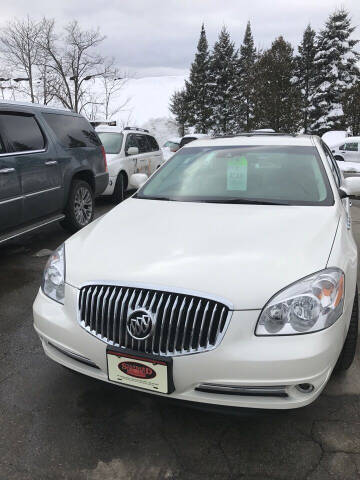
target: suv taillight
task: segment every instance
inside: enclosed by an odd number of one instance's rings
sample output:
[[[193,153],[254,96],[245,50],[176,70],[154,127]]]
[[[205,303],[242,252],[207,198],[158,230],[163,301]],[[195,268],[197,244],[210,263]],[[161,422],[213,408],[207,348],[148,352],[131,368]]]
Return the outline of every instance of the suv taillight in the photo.
[[[104,161],[105,171],[108,172],[108,169],[106,157],[106,153],[104,147],[105,146],[101,146],[101,148],[103,156]]]

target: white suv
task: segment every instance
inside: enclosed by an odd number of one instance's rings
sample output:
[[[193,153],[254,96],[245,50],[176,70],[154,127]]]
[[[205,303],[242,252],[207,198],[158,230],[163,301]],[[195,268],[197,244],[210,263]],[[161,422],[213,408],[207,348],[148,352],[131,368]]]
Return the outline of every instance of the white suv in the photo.
[[[169,160],[130,198],[70,238],[50,257],[34,307],[34,324],[46,354],[55,361],[69,368],[106,382],[185,401],[243,407],[282,408],[301,407],[314,401],[324,388],[334,368],[341,370],[348,369],[354,358],[358,332],[357,249],[352,233],[349,212],[349,197],[360,194],[360,177],[343,178],[327,146],[317,137],[307,136],[248,134],[233,137],[197,140],[183,147]],[[139,186],[147,176],[136,173],[131,181]]]
[[[150,176],[163,162],[163,154],[155,138],[149,134],[149,130],[131,127],[122,128],[118,127],[110,127],[101,125],[96,130],[104,146],[106,154],[109,173],[109,183],[103,195],[111,196],[114,203],[120,203],[124,198],[126,190],[133,188],[129,181],[130,176],[135,173],[142,173]]]
[[[331,147],[332,152],[336,160],[340,161],[355,162],[360,162],[360,137],[347,137],[344,141],[340,142],[335,145]]]

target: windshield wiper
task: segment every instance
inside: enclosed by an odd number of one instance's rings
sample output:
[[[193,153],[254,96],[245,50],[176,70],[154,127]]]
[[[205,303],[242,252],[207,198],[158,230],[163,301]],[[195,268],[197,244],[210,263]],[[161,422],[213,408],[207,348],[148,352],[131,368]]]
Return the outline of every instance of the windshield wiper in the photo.
[[[290,205],[289,203],[285,202],[272,201],[262,200],[256,200],[241,198],[236,197],[234,198],[230,198],[215,200],[206,200],[203,202],[210,203],[214,203],[235,204],[244,204],[263,205]]]
[[[135,195],[134,197],[136,198],[149,200],[153,200],[170,201],[175,201],[175,200],[169,197],[163,196],[141,196]]]

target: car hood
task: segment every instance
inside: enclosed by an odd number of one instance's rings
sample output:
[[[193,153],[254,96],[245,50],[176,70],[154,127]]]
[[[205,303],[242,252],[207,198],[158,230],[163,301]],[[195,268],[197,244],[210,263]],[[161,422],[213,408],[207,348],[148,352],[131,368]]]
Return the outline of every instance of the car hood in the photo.
[[[115,283],[121,285],[130,285],[134,282],[161,289],[186,289],[227,299],[235,309],[260,309],[277,292],[291,283],[326,266],[338,224],[338,216],[336,207],[241,205],[159,201],[130,198],[66,241],[66,282],[78,288],[87,283]]]

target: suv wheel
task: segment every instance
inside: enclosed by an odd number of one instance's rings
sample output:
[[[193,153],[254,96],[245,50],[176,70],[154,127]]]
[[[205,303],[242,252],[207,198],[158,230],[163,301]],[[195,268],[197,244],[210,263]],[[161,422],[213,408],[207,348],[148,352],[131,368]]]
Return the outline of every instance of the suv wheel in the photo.
[[[113,194],[112,193],[111,199],[113,203],[118,204],[122,202],[125,198],[125,175],[121,172],[120,172],[117,178]]]
[[[74,233],[86,226],[93,220],[95,203],[93,190],[88,183],[82,180],[74,180],[72,183],[65,212],[66,218],[61,223],[63,227],[72,233]]]
[[[358,334],[358,318],[359,314],[358,303],[358,290],[356,289],[353,307],[350,323],[347,335],[345,340],[344,345],[334,369],[334,370],[338,372],[346,370],[350,367],[354,359],[356,351],[357,340]]]
[[[341,156],[337,155],[333,158],[335,158],[335,160],[340,161],[344,161],[344,158]]]

